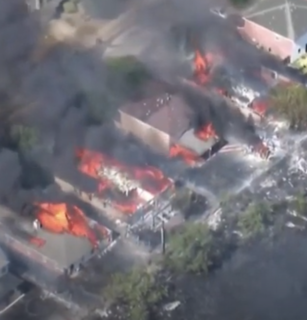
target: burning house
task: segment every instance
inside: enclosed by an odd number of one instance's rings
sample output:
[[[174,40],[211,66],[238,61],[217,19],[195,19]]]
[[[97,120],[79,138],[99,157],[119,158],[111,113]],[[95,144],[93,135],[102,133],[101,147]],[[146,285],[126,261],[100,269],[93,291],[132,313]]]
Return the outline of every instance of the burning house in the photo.
[[[29,205],[27,204],[22,206],[19,211],[8,208],[8,206],[1,205],[0,210],[0,241],[17,270],[22,270],[23,273],[31,279],[36,277],[35,271],[39,266],[43,271],[47,270],[54,274],[62,274],[70,275],[78,271],[81,264],[85,263],[94,255],[101,252],[109,246],[112,241],[112,232],[108,229],[95,221],[88,219],[83,211],[76,206],[68,203],[56,203],[39,202]]]
[[[113,214],[114,216],[118,211],[122,219],[123,217],[126,223],[132,224],[136,223],[144,215],[139,211],[150,203],[154,202],[155,200],[172,187],[173,183],[157,168],[149,166],[144,166],[128,165],[109,156],[100,152],[80,148],[77,152],[77,157],[79,161],[78,168],[82,173],[93,178],[97,181],[97,188],[95,196],[103,202],[106,211],[109,207],[116,211]]]
[[[139,102],[127,104],[120,109],[116,125],[126,133],[130,133],[137,137],[144,143],[159,153],[172,157],[177,157],[183,159],[187,164],[192,165],[203,162],[204,159],[208,159],[212,154],[212,151],[216,152],[225,145],[219,138],[211,122],[205,123],[195,128],[192,127],[191,118],[193,114],[192,110],[182,98],[178,95],[166,93],[162,93],[153,98],[147,99]]]

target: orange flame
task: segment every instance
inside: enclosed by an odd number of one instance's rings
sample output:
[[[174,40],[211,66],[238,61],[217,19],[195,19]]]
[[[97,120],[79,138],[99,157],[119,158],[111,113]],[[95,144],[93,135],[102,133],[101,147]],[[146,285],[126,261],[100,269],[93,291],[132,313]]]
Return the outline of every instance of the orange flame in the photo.
[[[210,80],[210,71],[211,65],[213,61],[213,55],[209,53],[207,54],[203,57],[200,51],[196,50],[194,60],[194,73],[197,80],[200,84],[205,84],[209,82]]]
[[[209,125],[205,125],[200,128],[196,130],[195,131],[195,136],[201,140],[205,141],[211,138],[216,137],[217,137],[217,135],[212,123],[207,124]]]
[[[192,151],[177,144],[173,144],[170,149],[170,151],[169,156],[172,158],[179,157],[177,158],[182,158],[186,164],[187,163],[189,165],[194,165],[201,161],[200,157],[195,153]]]
[[[264,144],[262,143],[264,142],[259,142],[253,149],[253,151],[259,154],[261,158],[266,159],[268,159],[270,155],[270,153],[271,153],[269,148]]]
[[[79,149],[76,153],[77,157],[80,161],[78,168],[81,172],[94,178],[99,182],[98,190],[100,194],[102,194],[115,188],[114,187],[113,183],[105,178],[103,178],[98,174],[102,167],[114,167],[128,174],[134,180],[140,181],[143,189],[154,195],[164,191],[171,183],[169,179],[165,177],[159,169],[148,166],[145,168],[141,168],[133,166],[128,166],[108,157],[103,154],[97,152],[84,149]],[[135,190],[127,196],[121,195],[121,201],[115,201],[111,204],[116,208],[118,208],[121,212],[129,214],[134,213],[140,203],[144,202],[138,195],[137,190]]]
[[[68,233],[75,236],[80,237],[84,237],[88,239],[94,247],[98,247],[98,240],[94,231],[88,224],[85,214],[76,206],[70,206],[65,203],[36,203],[37,209],[36,215],[43,228],[51,232],[56,233]],[[101,235],[106,236],[106,228],[105,232]]]

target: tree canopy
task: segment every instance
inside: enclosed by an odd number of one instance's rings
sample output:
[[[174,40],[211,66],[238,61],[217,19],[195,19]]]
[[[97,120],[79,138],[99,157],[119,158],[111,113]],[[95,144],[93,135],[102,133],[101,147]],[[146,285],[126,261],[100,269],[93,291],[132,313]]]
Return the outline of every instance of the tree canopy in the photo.
[[[37,131],[33,128],[28,126],[22,125],[13,125],[10,130],[10,138],[12,142],[16,147],[19,151],[26,151],[33,148],[37,142],[38,140],[38,136]]]
[[[128,97],[132,97],[136,96],[140,93],[145,82],[151,79],[151,75],[150,74],[142,62],[139,61],[136,57],[132,56],[124,56],[122,57],[110,57],[105,60],[107,69],[108,80],[109,86],[115,88],[118,92],[123,93]]]
[[[294,199],[293,204],[294,204],[294,208],[298,215],[303,216],[301,217],[306,217],[307,215],[307,201],[306,197],[303,193],[299,193]]]
[[[165,258],[165,262],[166,266],[175,271],[180,272],[198,273],[207,274],[210,268],[214,263],[219,254],[218,249],[214,240],[212,231],[204,224],[187,223],[182,229],[170,236],[169,243]]]
[[[281,115],[286,118],[289,122],[291,127],[296,130],[303,130],[307,128],[307,92],[306,88],[299,84],[291,84],[289,85],[279,85],[274,88],[271,92],[271,96],[270,103],[273,111]]]
[[[272,210],[267,204],[263,203],[256,203],[250,205],[245,212],[242,213],[238,220],[238,227],[245,237],[249,237],[257,235],[265,231],[266,227],[268,223],[272,222]]]
[[[127,273],[121,273],[113,275],[111,282],[104,292],[107,299],[113,302],[120,303],[125,306],[128,313],[128,318],[132,320],[147,320],[152,312],[154,312],[155,307],[161,302],[163,298],[167,296],[167,286],[160,281],[158,272],[144,268],[137,268]]]

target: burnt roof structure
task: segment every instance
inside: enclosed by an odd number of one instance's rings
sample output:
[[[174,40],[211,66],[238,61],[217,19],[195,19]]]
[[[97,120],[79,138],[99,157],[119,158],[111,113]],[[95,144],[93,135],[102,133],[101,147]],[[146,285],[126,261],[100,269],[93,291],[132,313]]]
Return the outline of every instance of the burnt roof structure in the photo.
[[[244,12],[246,18],[271,30],[276,33],[289,39],[294,40],[303,35],[307,30],[307,4],[306,0],[258,0],[257,2]]]

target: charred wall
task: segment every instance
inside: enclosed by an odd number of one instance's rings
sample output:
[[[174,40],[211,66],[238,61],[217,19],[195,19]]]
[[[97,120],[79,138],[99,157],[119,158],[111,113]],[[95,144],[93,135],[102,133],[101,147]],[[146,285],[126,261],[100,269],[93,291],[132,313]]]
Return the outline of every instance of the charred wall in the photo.
[[[163,154],[168,155],[170,146],[170,137],[168,134],[161,131],[129,115],[124,112],[120,111],[120,116],[119,125],[122,130],[135,136],[140,139],[143,143],[147,145],[155,151]]]

